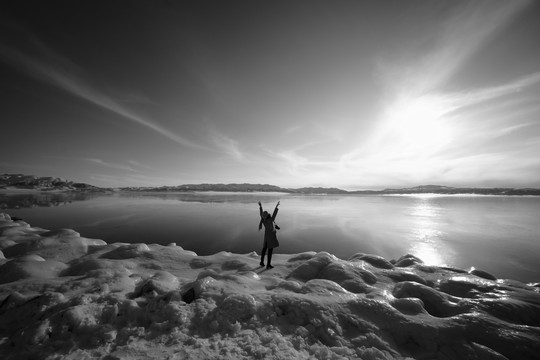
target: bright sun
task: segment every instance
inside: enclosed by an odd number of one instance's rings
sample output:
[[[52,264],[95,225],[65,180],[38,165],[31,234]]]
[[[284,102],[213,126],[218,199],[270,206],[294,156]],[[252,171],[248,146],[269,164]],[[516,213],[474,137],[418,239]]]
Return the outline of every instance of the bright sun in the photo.
[[[449,127],[442,116],[449,110],[441,102],[436,99],[427,97],[421,97],[414,99],[403,100],[394,105],[388,113],[388,130],[394,134],[396,143],[405,151],[420,152],[435,152],[450,141],[452,135]]]

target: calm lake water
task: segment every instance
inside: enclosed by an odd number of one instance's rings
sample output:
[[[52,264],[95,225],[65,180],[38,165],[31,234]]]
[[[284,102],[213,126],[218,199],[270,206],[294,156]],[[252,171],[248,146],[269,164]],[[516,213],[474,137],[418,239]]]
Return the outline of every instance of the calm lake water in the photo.
[[[237,253],[261,252],[263,232],[258,232],[259,215],[257,201],[261,201],[265,209],[271,212],[277,201],[281,201],[280,210],[276,221],[282,229],[277,233],[281,244],[275,253],[295,253],[312,250],[330,252],[345,260],[357,252],[377,254],[391,260],[408,253],[418,256],[427,264],[444,265],[467,269],[472,266],[489,272],[500,278],[510,278],[528,282],[540,282],[540,197],[468,196],[446,196],[430,195],[408,196],[313,196],[259,193],[116,193],[112,194],[66,196],[61,194],[21,195],[0,195],[1,210],[26,221],[33,226],[49,229],[73,228],[85,237],[102,239],[109,242],[176,244],[201,255],[207,255],[222,251],[229,251]]]

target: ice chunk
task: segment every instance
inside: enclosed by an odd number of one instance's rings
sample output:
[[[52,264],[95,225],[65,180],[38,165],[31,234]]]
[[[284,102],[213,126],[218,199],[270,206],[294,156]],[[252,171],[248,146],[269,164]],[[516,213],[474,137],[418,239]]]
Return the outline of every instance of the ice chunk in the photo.
[[[57,230],[53,230],[42,233],[41,236],[46,237],[57,238],[76,237],[80,237],[80,233],[77,232],[71,229],[55,229]]]
[[[19,259],[9,261],[0,266],[0,283],[7,283],[28,278],[37,278],[41,279],[46,278],[53,278],[59,275],[63,270],[67,268],[67,265],[61,262],[50,260],[35,260],[36,257],[30,256]]]
[[[222,316],[226,317],[233,321],[244,321],[250,319],[256,312],[257,303],[255,299],[252,295],[248,294],[233,294],[226,297],[220,305],[219,308],[223,315]]]
[[[194,269],[204,268],[210,266],[212,263],[209,261],[205,259],[200,258],[196,258],[190,261],[190,267]]]
[[[232,259],[226,261],[222,263],[222,266],[221,266],[223,270],[247,270],[251,268],[252,268],[252,266],[244,261],[243,261],[239,259]]]
[[[289,277],[295,278],[302,281],[307,281],[316,278],[322,269],[326,267],[328,264],[337,259],[335,256],[330,254],[326,252],[321,252],[316,255],[306,262],[300,265],[294,270],[290,273]]]
[[[486,279],[491,280],[497,280],[497,277],[485,271],[472,267],[469,271],[470,274]]]
[[[446,293],[454,296],[463,297],[473,297],[479,293],[486,293],[494,290],[498,285],[494,282],[489,280],[485,280],[480,278],[468,276],[454,276],[447,279],[440,281],[437,288]]]
[[[15,245],[18,244],[14,241],[9,239],[0,239],[0,249],[4,249]]]
[[[378,268],[387,269],[392,269],[394,266],[387,260],[380,256],[376,255],[360,253],[357,253],[350,258],[349,261],[357,261],[361,260],[366,262]]]
[[[394,288],[393,295],[397,298],[419,298],[424,304],[426,311],[432,315],[438,317],[449,317],[466,312],[467,308],[465,305],[457,304],[459,300],[427,286],[414,282],[404,281],[406,282],[397,283]]]
[[[410,254],[405,254],[407,255],[402,256],[396,261],[390,261],[397,267],[407,267],[418,264],[423,264],[422,260],[415,256]]]
[[[60,233],[55,233],[56,235],[45,237],[33,238],[19,243],[3,250],[4,254],[7,258],[11,258],[28,254],[36,254],[46,259],[55,260],[63,262],[67,262],[85,255],[88,251],[88,246],[100,246],[106,244],[101,240],[87,239],[78,236],[78,233],[73,234],[67,233],[61,233],[66,235],[60,235]]]
[[[138,297],[150,293],[154,291],[158,294],[163,294],[178,289],[179,285],[179,281],[177,277],[166,271],[157,271],[152,277],[141,283],[135,291],[132,297]]]
[[[390,304],[402,313],[409,315],[415,315],[421,313],[425,313],[424,304],[422,300],[418,298],[396,298],[391,301]]]
[[[312,251],[308,252],[305,252],[297,254],[289,258],[288,262],[303,261],[308,260],[314,257],[317,253]]]
[[[0,213],[0,221],[7,221],[5,222],[11,221],[11,218],[9,214],[5,213]]]
[[[103,258],[112,259],[127,259],[139,257],[145,253],[150,251],[148,245],[141,243],[136,244],[121,245],[117,248],[100,256]]]
[[[409,271],[404,271],[396,269],[384,273],[388,276],[388,277],[397,282],[410,281],[418,282],[418,283],[422,284],[427,285],[427,281],[419,275]]]
[[[332,296],[336,294],[344,294],[348,292],[345,289],[336,283],[336,282],[324,279],[312,279],[305,283],[305,284],[302,288],[302,292],[307,293],[315,293],[320,294],[326,296]]]

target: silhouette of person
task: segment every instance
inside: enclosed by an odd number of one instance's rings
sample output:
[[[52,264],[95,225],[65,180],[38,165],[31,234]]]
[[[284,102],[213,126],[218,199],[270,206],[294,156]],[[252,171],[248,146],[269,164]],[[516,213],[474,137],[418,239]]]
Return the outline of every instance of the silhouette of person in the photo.
[[[276,206],[272,215],[270,215],[267,211],[263,211],[263,209],[260,201],[258,201],[260,214],[261,219],[259,225],[259,232],[264,224],[265,230],[263,248],[262,250],[260,266],[265,267],[264,258],[267,250],[268,250],[267,269],[274,268],[271,264],[272,253],[274,248],[280,246],[277,238],[276,229],[277,225],[274,227],[274,222],[278,213],[279,200]]]

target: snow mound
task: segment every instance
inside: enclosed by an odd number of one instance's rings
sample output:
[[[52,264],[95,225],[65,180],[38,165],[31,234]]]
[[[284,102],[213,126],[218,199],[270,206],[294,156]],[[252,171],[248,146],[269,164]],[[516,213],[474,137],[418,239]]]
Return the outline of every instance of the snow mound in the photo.
[[[126,259],[138,257],[149,251],[150,251],[148,245],[144,244],[131,244],[127,245],[122,245],[115,249],[102,255],[103,258],[114,259]]]
[[[243,255],[222,252],[209,256],[200,256],[179,246],[164,246],[153,244],[107,244],[100,240],[87,239],[68,229],[49,231],[11,220],[8,214],[0,214],[0,248],[5,257],[0,257],[0,359],[38,358],[43,359],[67,358],[152,359],[174,358],[235,359],[269,358],[276,359],[467,359],[537,359],[540,348],[540,287],[513,280],[496,279],[483,272],[428,266],[409,254],[391,262],[379,256],[359,253],[344,261],[327,252],[308,252],[290,255],[274,254],[272,271],[260,267],[257,253]]]
[[[376,255],[369,254],[357,253],[350,258],[349,261],[354,261],[361,260],[366,262],[376,267],[384,269],[392,269],[394,266],[387,260],[380,256]]]
[[[7,283],[28,278],[35,278],[39,279],[52,278],[58,277],[61,271],[67,268],[67,265],[61,262],[50,260],[43,260],[45,259],[38,260],[32,259],[33,255],[29,255],[24,257],[7,262],[4,265],[0,266],[0,284]]]

